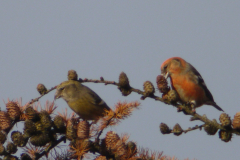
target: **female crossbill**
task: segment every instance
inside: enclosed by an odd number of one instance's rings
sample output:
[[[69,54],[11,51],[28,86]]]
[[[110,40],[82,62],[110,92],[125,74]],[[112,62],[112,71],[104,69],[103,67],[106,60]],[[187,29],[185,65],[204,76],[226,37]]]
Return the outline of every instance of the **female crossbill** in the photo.
[[[171,85],[173,90],[175,90],[178,94],[180,98],[180,100],[184,103],[189,103],[192,105],[193,109],[197,107],[199,107],[205,104],[207,105],[211,105],[217,109],[221,111],[223,111],[214,101],[213,97],[211,93],[208,89],[203,79],[200,74],[191,64],[187,62],[183,59],[179,57],[172,57],[163,62],[161,66],[161,73],[166,77],[164,78],[170,77]]]
[[[57,86],[57,90],[54,97],[55,99],[62,98],[66,101],[70,108],[82,118],[85,120],[97,120],[101,117],[103,117],[106,110],[111,110],[108,106],[96,93],[86,86],[82,85],[80,82],[72,80],[67,81],[61,83],[61,84]]]

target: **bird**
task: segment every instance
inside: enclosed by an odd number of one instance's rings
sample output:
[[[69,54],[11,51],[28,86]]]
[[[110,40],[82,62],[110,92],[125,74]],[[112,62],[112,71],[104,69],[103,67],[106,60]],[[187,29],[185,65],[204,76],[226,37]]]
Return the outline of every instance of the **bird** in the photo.
[[[56,87],[56,91],[54,97],[55,100],[61,98],[65,100],[70,108],[82,118],[82,119],[87,120],[92,120],[97,121],[97,120],[105,115],[105,112],[111,110],[107,104],[92,90],[86,86],[82,85],[79,81],[73,80],[69,80],[63,82]]]
[[[218,106],[214,100],[212,95],[199,72],[189,63],[187,62],[183,59],[179,57],[173,57],[164,61],[161,66],[161,75],[165,77],[166,79],[170,76],[170,80],[172,88],[172,89],[176,91],[180,99],[180,102],[190,104],[193,109],[194,112],[196,110],[194,109],[203,105],[210,105],[214,107],[220,111],[224,110]]]

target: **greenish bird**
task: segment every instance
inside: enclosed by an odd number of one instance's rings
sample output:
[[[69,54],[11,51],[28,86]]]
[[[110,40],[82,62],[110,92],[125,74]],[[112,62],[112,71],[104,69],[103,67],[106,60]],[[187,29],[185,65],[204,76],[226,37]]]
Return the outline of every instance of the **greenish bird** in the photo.
[[[86,86],[82,85],[80,82],[72,80],[68,80],[63,82],[57,86],[56,91],[54,98],[55,100],[59,98],[63,98],[67,103],[70,108],[82,118],[85,120],[97,120],[101,117],[103,117],[106,110],[111,110],[105,102],[92,90]]]

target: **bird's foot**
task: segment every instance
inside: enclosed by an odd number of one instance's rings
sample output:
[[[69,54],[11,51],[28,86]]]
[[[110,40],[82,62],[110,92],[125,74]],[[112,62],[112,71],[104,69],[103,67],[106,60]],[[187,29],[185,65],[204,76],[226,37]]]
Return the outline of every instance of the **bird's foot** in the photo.
[[[194,107],[192,110],[192,113],[196,113],[196,111]]]
[[[191,108],[193,113],[196,113],[196,109],[195,111],[196,106],[196,102],[192,100],[192,101],[187,102],[187,105],[190,105]]]
[[[177,110],[177,112],[181,112],[182,111],[182,107],[178,107]]]

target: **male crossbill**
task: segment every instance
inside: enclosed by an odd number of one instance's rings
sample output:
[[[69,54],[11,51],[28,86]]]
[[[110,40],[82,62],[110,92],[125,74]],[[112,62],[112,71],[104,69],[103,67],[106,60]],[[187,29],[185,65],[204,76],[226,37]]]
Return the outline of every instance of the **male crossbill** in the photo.
[[[101,117],[103,117],[106,110],[111,110],[108,106],[96,93],[86,86],[82,85],[79,81],[70,80],[68,81],[62,82],[61,84],[57,86],[57,90],[54,97],[55,99],[62,98],[66,101],[70,108],[82,118],[86,120],[97,120]]]
[[[175,90],[178,94],[180,98],[180,100],[184,103],[189,103],[192,105],[193,109],[197,107],[199,107],[205,104],[207,105],[211,105],[217,109],[221,111],[224,111],[215,103],[212,95],[208,89],[203,79],[200,74],[191,64],[187,62],[183,59],[179,57],[172,57],[163,62],[161,66],[161,73],[166,77],[164,78],[170,77],[171,85],[173,90]]]

